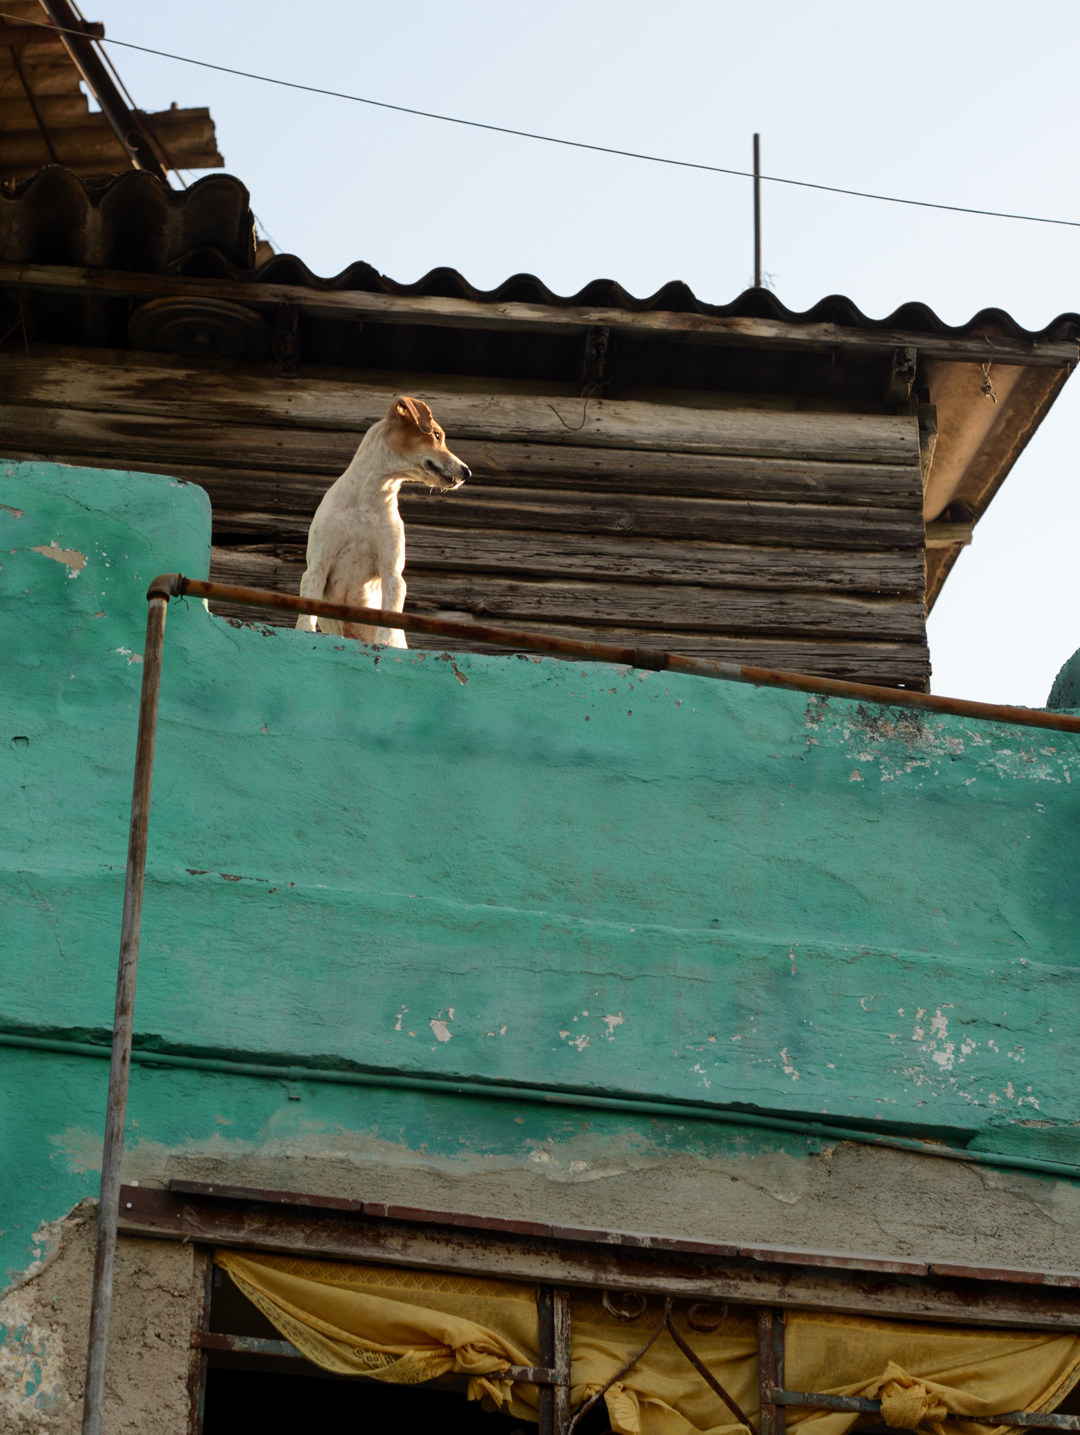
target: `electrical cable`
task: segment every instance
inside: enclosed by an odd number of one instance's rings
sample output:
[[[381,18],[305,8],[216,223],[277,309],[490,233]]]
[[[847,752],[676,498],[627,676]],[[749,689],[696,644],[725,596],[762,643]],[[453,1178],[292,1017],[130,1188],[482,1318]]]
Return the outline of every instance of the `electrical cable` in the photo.
[[[148,123],[145,113],[141,111],[108,54],[102,50],[102,58],[112,75],[114,80],[128,104],[129,109],[142,121],[152,142],[159,152],[158,159],[164,162],[164,168],[175,173],[183,189],[187,189],[188,185],[158,137]],[[75,0],[71,0],[71,7],[80,21],[85,25],[87,20]]]
[[[94,42],[100,45],[116,45],[131,50],[222,73],[307,93],[339,99],[414,116],[515,137],[670,166],[737,177],[754,178],[753,172],[611,147],[432,112],[348,93],[268,76],[108,37]],[[791,178],[761,174],[762,181],[845,196],[948,212],[1080,228],[1080,221],[993,210],[892,196]],[[27,21],[22,17],[8,16],[0,10],[0,16],[15,19],[21,24],[32,23],[62,33],[83,34],[42,22]]]

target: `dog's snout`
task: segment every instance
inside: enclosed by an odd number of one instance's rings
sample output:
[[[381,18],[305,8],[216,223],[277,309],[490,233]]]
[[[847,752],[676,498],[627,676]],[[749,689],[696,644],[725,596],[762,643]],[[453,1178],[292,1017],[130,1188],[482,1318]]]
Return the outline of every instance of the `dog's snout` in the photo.
[[[452,489],[459,487],[468,479],[472,477],[471,468],[451,453],[435,457],[426,457],[423,462],[423,468],[434,477],[427,481],[433,488]]]

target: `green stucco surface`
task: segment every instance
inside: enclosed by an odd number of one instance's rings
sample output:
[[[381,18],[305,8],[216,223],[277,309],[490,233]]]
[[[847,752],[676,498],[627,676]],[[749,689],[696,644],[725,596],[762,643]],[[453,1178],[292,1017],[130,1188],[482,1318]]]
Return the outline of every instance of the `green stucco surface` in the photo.
[[[1080,710],[1080,652],[1077,652],[1064,664],[1056,677],[1047,701],[1048,707],[1055,710]]]
[[[374,651],[328,636],[227,625],[194,602],[170,604],[136,1018],[139,1045],[183,1053],[320,1064],[699,1102],[866,1125],[1080,1164],[1078,948],[1080,821],[1080,741],[1075,736],[880,709],[694,679],[522,658]],[[103,1041],[111,1022],[148,580],[161,570],[207,575],[210,513],[201,489],[146,475],[0,463],[0,932],[0,1029],[29,1035]],[[367,1130],[407,1148],[513,1150],[578,1117],[527,1107],[519,1124],[480,1101],[323,1086],[317,1116],[274,1083],[140,1068],[133,1079],[131,1144],[285,1141],[292,1121],[343,1132]],[[30,1231],[91,1191],[107,1064],[0,1048],[4,1164],[0,1269],[25,1265]],[[660,1124],[660,1144],[747,1144],[748,1132]],[[622,1141],[627,1123],[609,1115],[597,1127]]]

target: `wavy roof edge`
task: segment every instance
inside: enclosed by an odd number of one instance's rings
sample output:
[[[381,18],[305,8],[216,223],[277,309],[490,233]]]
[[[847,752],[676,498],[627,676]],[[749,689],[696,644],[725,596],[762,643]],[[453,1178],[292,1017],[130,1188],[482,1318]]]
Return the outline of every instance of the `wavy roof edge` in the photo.
[[[84,179],[62,165],[49,165],[17,184],[0,186],[0,257],[9,262],[121,270],[143,273],[169,273],[187,257],[210,251],[234,272],[249,275],[255,264],[254,222],[247,187],[230,175],[212,175],[178,192],[145,171],[130,170],[115,176]]]
[[[1065,311],[1038,332],[1026,329],[999,307],[980,310],[965,325],[949,326],[923,302],[903,303],[887,317],[875,320],[865,315],[851,299],[841,295],[826,296],[806,311],[791,311],[772,291],[747,289],[725,306],[700,300],[684,281],[670,281],[646,299],[634,296],[612,279],[594,279],[574,295],[557,295],[533,274],[516,274],[492,290],[477,289],[456,270],[438,266],[413,284],[403,284],[381,274],[369,264],[356,261],[332,279],[319,278],[296,255],[275,255],[247,277],[253,282],[271,282],[327,290],[359,290],[411,297],[459,298],[490,304],[517,302],[564,308],[604,308],[640,312],[658,311],[773,320],[795,325],[828,323],[866,330],[898,331],[956,337],[989,330],[1020,340],[1080,340],[1080,314]]]
[[[132,171],[107,179],[82,180],[71,171],[53,164],[0,195],[0,254],[6,259],[27,263],[71,263],[89,267],[132,267],[136,255],[154,272],[287,285],[325,291],[359,290],[395,296],[463,299],[482,304],[517,302],[557,308],[608,308],[640,313],[658,311],[777,321],[792,325],[831,324],[868,331],[895,331],[957,337],[988,331],[1024,341],[1080,341],[1080,314],[1065,311],[1039,331],[1027,330],[1001,308],[983,308],[964,324],[950,327],[923,302],[905,302],[883,319],[871,319],[844,295],[829,295],[801,313],[787,308],[772,291],[748,289],[724,306],[704,302],[682,281],[669,281],[648,298],[638,298],[613,279],[594,279],[574,295],[557,295],[533,274],[515,274],[490,291],[477,288],[452,267],[438,267],[410,285],[394,281],[363,261],[354,262],[335,277],[319,277],[297,256],[280,253],[254,269],[249,193],[240,180],[226,174],[204,176],[185,190],[176,191],[145,172]],[[82,210],[106,213],[116,234],[98,235],[82,258],[77,257],[81,236],[72,225],[80,189]],[[147,246],[126,229],[149,223],[158,230],[158,245]],[[63,235],[50,232],[50,218],[67,228]],[[184,222],[162,223],[166,211]],[[83,225],[80,232],[89,238],[94,226]],[[71,249],[67,259],[54,257]],[[114,263],[114,253],[127,262]]]

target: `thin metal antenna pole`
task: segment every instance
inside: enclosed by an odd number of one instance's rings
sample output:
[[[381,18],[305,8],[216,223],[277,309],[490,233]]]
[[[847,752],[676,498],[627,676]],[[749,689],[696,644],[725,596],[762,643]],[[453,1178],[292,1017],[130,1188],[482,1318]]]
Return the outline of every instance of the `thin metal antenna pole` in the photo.
[[[101,1435],[110,1316],[112,1302],[121,1176],[132,1043],[133,1019],[157,719],[166,614],[170,589],[154,584],[150,591],[137,742],[105,1130],[82,1427],[82,1435]]]
[[[759,290],[762,286],[761,247],[760,167],[760,136],[756,132],[753,137],[753,199],[754,221],[754,287]]]

